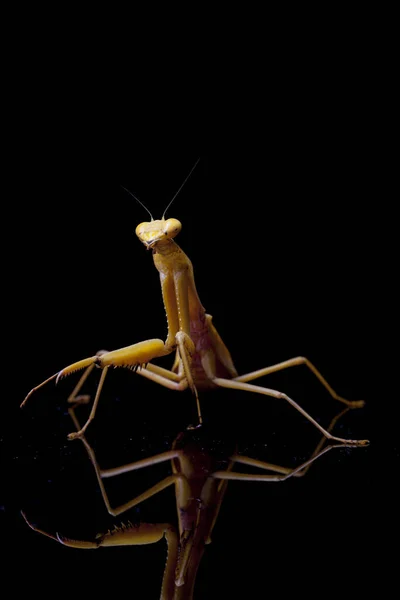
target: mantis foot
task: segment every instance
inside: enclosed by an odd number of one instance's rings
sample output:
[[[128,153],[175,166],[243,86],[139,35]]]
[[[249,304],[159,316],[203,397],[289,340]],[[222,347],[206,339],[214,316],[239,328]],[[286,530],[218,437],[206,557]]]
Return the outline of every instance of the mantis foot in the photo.
[[[75,397],[70,397],[67,402],[70,404],[74,404],[78,405],[83,404],[87,404],[91,401],[91,396],[87,394],[83,394]]]
[[[370,441],[365,439],[361,440],[345,440],[344,443],[345,446],[357,447],[360,446],[368,446],[370,445]],[[343,442],[339,437],[339,440]],[[337,438],[333,438],[331,439],[335,439]]]
[[[358,400],[354,401],[348,401],[348,406],[351,408],[361,408],[365,406],[365,401],[363,400]]]
[[[69,434],[68,435],[68,439],[70,440],[79,439],[77,438],[82,438],[84,435],[84,431],[82,430],[77,432],[73,432]]]

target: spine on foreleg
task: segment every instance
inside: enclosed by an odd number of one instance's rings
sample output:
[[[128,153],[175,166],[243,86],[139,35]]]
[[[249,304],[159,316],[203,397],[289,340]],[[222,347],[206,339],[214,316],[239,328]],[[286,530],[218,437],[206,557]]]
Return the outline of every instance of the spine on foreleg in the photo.
[[[56,383],[62,378],[75,372],[86,368],[90,366],[94,363],[98,363],[100,358],[98,355],[79,361],[68,366],[61,370],[57,376]]]
[[[161,339],[151,339],[104,354],[100,357],[98,362],[101,367],[109,366],[120,367],[125,367],[129,368],[146,364],[153,359],[170,353],[172,348],[167,347]]]
[[[132,368],[139,367],[148,363],[153,359],[170,353],[172,349],[164,344],[161,339],[151,339],[113,351],[94,356],[77,362],[63,369],[57,376],[57,381],[61,378],[88,367],[95,364],[102,368],[107,366]]]

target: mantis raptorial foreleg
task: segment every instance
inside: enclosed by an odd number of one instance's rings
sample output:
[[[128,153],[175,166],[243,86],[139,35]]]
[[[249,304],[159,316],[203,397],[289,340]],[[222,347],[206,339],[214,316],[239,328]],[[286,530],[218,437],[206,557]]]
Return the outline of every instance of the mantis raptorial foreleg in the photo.
[[[123,525],[110,530],[106,533],[97,536],[95,541],[91,540],[74,540],[57,534],[53,535],[33,525],[27,518],[24,512],[21,513],[27,524],[31,529],[48,537],[66,546],[79,549],[96,549],[100,547],[135,545],[147,545],[156,543],[165,537],[167,544],[167,560],[163,577],[160,600],[172,598],[175,582],[175,568],[178,557],[178,537],[177,532],[174,526],[168,523],[160,523],[156,524],[146,523],[141,523],[137,525]]]
[[[185,380],[185,375],[182,368],[178,373],[148,362],[148,364],[137,370],[137,373],[150,380],[172,390],[180,391],[187,388],[187,384]],[[72,404],[76,402],[81,403],[88,403],[90,400],[90,395],[86,394],[81,395],[80,392],[84,384],[95,367],[94,363],[86,369],[76,385],[73,391],[68,398],[68,403]],[[108,351],[101,351],[96,354],[100,355],[104,354]],[[80,431],[80,426],[76,429]]]
[[[69,434],[69,439],[74,439],[82,436],[93,419],[94,419],[106,375],[109,367],[124,367],[139,370],[146,366],[152,358],[168,355],[177,347],[181,360],[182,368],[179,374],[173,373],[159,367],[152,365],[145,376],[171,389],[182,390],[190,386],[196,398],[199,422],[202,422],[199,402],[197,392],[190,370],[191,355],[194,351],[194,346],[189,336],[184,331],[178,331],[175,336],[175,342],[173,346],[158,339],[151,339],[110,352],[101,351],[94,356],[74,363],[48,379],[38,386],[32,389],[25,399],[21,406],[25,404],[33,392],[40,388],[53,379],[58,380],[84,368],[86,370],[69,398],[69,403],[74,401],[94,366],[102,367],[102,372],[91,412],[89,417],[85,424],[79,431]]]
[[[182,384],[182,382],[185,378],[185,374],[178,353],[177,361],[179,368],[178,372],[164,368],[150,362],[138,369],[137,373],[165,387],[176,390],[186,389],[187,385],[186,384],[177,388],[175,384]],[[79,398],[79,393],[88,377],[96,365],[92,363],[84,372],[68,399],[69,404],[74,402]],[[109,352],[108,351],[102,350],[97,353],[98,357]]]
[[[137,373],[150,380],[172,390],[181,391],[187,388],[188,384],[183,369],[178,373],[169,370],[150,363],[136,371]],[[73,432],[68,435],[69,439],[74,439],[77,437],[82,437],[88,426],[93,419],[95,415],[107,368],[104,368],[100,381],[98,385],[94,402],[93,407],[88,420],[82,428],[78,427],[77,432]],[[82,400],[86,403],[90,401],[90,395],[85,395],[81,396],[79,393],[95,365],[90,365],[85,371],[68,399],[69,404]],[[201,410],[196,389],[194,387],[197,404],[198,414],[201,423]]]

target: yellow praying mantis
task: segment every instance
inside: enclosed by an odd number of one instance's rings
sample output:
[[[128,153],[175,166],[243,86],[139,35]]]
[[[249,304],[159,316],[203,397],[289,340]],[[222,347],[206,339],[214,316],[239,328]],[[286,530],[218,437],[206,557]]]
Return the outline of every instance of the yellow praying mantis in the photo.
[[[155,523],[140,522],[137,526],[129,523],[97,535],[94,540],[73,540],[58,534],[53,535],[32,524],[26,515],[22,513],[25,520],[32,529],[66,546],[79,549],[96,549],[101,547],[142,545],[155,543],[165,538],[167,545],[167,559],[163,575],[160,600],[192,600],[197,572],[206,546],[211,542],[211,537],[229,481],[246,482],[277,482],[304,475],[313,462],[334,448],[343,448],[345,444],[334,444],[323,447],[326,437],[322,439],[310,458],[295,468],[288,468],[238,454],[236,447],[221,449],[206,426],[198,428],[189,428],[178,435],[169,451],[115,468],[100,469],[93,450],[84,434],[80,435],[94,468],[106,508],[111,515],[118,516],[171,486],[175,486],[178,527],[169,522]],[[112,477],[170,461],[172,473],[143,493],[116,508],[111,507],[103,480]],[[82,396],[68,409],[78,432],[82,430],[75,413],[76,406],[88,402],[87,396]],[[257,473],[236,472],[232,470],[236,463],[259,469]],[[333,419],[326,431],[330,432],[340,417],[349,410],[348,406]]]
[[[333,398],[349,407],[356,408],[364,405],[363,400],[351,401],[339,396],[308,358],[297,357],[238,376],[229,351],[213,324],[211,315],[207,314],[201,302],[196,288],[192,263],[174,240],[183,226],[176,218],[165,219],[165,214],[196,166],[197,161],[168,205],[161,219],[155,221],[151,214],[138,198],[134,197],[150,213],[151,221],[140,223],[136,229],[136,234],[147,249],[152,251],[155,266],[159,272],[162,295],[167,317],[168,333],[166,340],[150,339],[110,352],[102,351],[93,356],[71,364],[47,379],[30,391],[21,405],[25,405],[31,394],[53,379],[57,382],[64,377],[85,368],[84,373],[68,400],[72,401],[77,398],[85,380],[95,366],[102,370],[90,415],[82,428],[69,434],[69,439],[74,439],[82,436],[95,416],[105,378],[110,367],[123,367],[131,369],[140,375],[171,390],[182,391],[190,388],[196,400],[198,424],[203,423],[198,390],[214,388],[224,388],[254,393],[286,401],[300,413],[330,441],[355,445],[367,445],[368,440],[349,440],[332,435],[295,401],[285,393],[249,382],[273,373],[299,365],[305,365],[317,378]],[[153,364],[153,360],[175,352],[175,359],[171,370]]]

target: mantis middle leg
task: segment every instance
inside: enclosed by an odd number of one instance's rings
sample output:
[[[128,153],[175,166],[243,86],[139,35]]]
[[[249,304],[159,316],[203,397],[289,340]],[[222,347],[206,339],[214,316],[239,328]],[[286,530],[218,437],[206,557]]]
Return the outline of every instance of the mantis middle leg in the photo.
[[[118,467],[109,469],[102,470],[99,466],[94,451],[83,434],[80,438],[85,447],[89,457],[94,467],[97,479],[105,505],[110,515],[117,516],[121,514],[173,484],[181,488],[187,485],[186,478],[175,474],[167,477],[142,494],[123,504],[115,508],[112,508],[104,485],[103,479],[140,469],[160,463],[168,461],[179,456],[179,450],[172,450]],[[86,401],[78,400],[74,405],[69,408],[69,413],[77,430],[81,430],[80,424],[75,413],[76,406]]]

